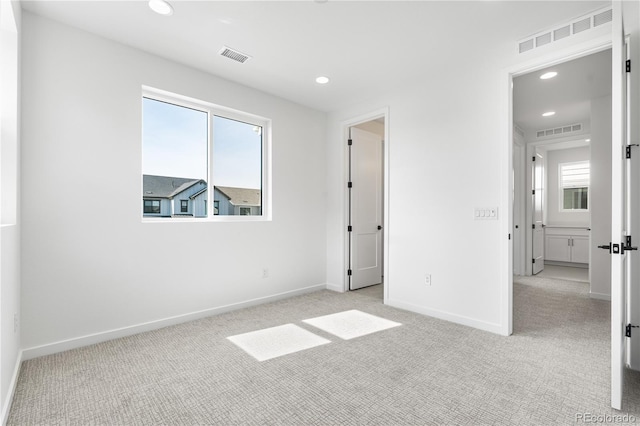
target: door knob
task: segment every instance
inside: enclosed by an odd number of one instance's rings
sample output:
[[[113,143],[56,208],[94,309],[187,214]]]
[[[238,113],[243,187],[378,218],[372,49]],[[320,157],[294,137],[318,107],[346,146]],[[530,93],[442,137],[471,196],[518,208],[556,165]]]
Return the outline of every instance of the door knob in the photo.
[[[378,230],[381,230],[382,228],[381,224],[380,226],[379,224],[377,227]]]

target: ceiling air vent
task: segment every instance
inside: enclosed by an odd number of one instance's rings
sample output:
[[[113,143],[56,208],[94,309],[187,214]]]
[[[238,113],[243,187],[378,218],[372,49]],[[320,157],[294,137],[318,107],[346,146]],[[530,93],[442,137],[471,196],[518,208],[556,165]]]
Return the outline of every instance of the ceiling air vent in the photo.
[[[560,127],[551,129],[538,130],[536,133],[537,138],[543,137],[554,136],[580,131],[582,130],[582,124],[578,123],[579,124],[574,124]]]
[[[518,51],[520,54],[552,43],[565,38],[570,37],[579,33],[590,30],[608,23],[612,22],[613,14],[611,7],[606,7],[576,18],[570,21],[551,28],[548,28],[535,34],[529,36],[518,41]]]
[[[613,10],[609,9],[594,16],[594,21],[593,26],[595,27],[612,21],[612,11]]]
[[[519,53],[521,53],[525,52],[534,48],[534,40],[532,39],[521,42],[519,45]]]
[[[576,34],[580,32],[585,31],[591,28],[591,19],[590,17],[581,20],[577,22],[573,23],[573,33]]]
[[[251,59],[251,57],[234,49],[230,48],[226,46],[223,46],[223,47],[219,52],[220,55],[241,63],[243,63],[250,59]]]
[[[571,28],[570,24],[565,26],[557,29],[553,32],[554,36],[554,40],[559,40],[563,38],[569,37],[571,34]]]
[[[552,42],[551,33],[551,32],[544,34],[536,37],[536,47],[539,47],[543,45],[548,44]]]

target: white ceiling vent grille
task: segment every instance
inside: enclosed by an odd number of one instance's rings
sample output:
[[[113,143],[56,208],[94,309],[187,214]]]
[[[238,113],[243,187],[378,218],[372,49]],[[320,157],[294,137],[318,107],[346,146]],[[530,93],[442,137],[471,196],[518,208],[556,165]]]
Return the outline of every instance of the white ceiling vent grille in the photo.
[[[223,47],[219,52],[220,55],[241,63],[243,63],[250,59],[251,59],[251,57],[234,49],[230,48],[226,46],[223,46]]]
[[[519,43],[519,53],[521,53],[525,52],[534,48],[534,40],[532,39]]]
[[[552,42],[552,39],[551,32],[544,34],[536,37],[536,47],[539,47],[543,45],[548,44]]]
[[[610,9],[595,15],[594,18],[594,22],[593,26],[595,27],[598,26],[611,22],[613,17],[612,13],[612,9]]]
[[[563,38],[569,37],[571,34],[571,25],[567,25],[565,26],[557,29],[553,31],[554,36],[554,40],[559,40]]]
[[[518,41],[518,51],[520,54],[571,36],[584,32],[611,22],[613,17],[611,7],[607,7],[564,23],[558,26],[541,31],[531,36]]]
[[[587,30],[591,28],[591,18],[586,18],[574,23],[573,24],[573,34],[576,34]]]
[[[563,134],[576,132],[582,130],[582,124],[579,123],[550,129],[540,130],[536,131],[536,138],[544,137],[561,135]]]

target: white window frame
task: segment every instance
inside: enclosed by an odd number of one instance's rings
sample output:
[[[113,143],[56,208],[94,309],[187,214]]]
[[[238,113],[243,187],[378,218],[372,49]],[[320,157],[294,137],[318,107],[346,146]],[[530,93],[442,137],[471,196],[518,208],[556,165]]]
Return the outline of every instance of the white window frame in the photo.
[[[158,89],[142,85],[141,104],[142,109],[143,98],[147,98],[189,108],[206,113],[208,118],[208,127],[207,190],[212,195],[207,198],[213,200],[214,186],[213,175],[214,143],[214,116],[235,120],[262,127],[262,162],[261,215],[251,215],[247,216],[235,215],[214,215],[213,201],[211,208],[207,208],[207,218],[157,218],[146,216],[142,217],[143,222],[165,222],[169,223],[184,222],[251,222],[272,221],[272,214],[271,177],[272,173],[271,162],[271,149],[272,121],[264,117],[223,106]],[[140,188],[142,199],[142,184]]]
[[[587,163],[589,164],[589,180],[590,178],[591,169],[590,165],[590,161],[586,160],[581,161],[569,162],[563,162],[558,164],[558,191],[559,195],[558,206],[560,212],[567,213],[584,213],[590,211],[591,202],[591,198],[590,181],[587,187],[587,209],[564,209],[564,189],[563,185],[562,172],[563,166],[567,165],[571,165]]]

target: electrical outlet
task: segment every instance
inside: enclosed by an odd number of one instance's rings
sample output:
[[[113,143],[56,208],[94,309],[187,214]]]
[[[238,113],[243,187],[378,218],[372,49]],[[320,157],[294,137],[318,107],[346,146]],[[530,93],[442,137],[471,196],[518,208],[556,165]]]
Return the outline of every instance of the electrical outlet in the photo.
[[[426,274],[425,277],[425,283],[427,286],[431,286],[431,274]]]
[[[18,314],[16,313],[14,313],[14,333],[16,333],[18,332],[19,324]]]
[[[269,270],[266,268],[265,267],[262,271],[262,278],[268,278],[269,276]]]

